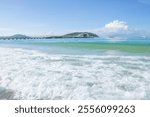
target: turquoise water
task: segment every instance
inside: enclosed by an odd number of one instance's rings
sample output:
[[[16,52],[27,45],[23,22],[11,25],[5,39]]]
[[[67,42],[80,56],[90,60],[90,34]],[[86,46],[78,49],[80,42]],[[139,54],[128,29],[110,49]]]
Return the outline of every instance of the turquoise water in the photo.
[[[143,100],[146,99],[150,100],[150,40],[146,38],[131,38],[133,39],[111,41],[106,39],[49,39],[37,40],[39,39],[31,40],[0,40],[0,99],[22,99],[26,100],[31,99],[35,100],[38,99],[44,99],[53,100],[57,99],[64,100],[83,99],[81,100],[90,99],[98,100],[105,99],[123,99],[121,100],[128,99],[139,99]]]
[[[16,47],[28,49],[31,49],[40,50],[54,54],[97,54],[95,55],[103,54],[103,52],[109,51],[129,53],[131,52],[131,54],[137,53],[141,53],[149,54],[150,52],[150,39],[146,38],[136,38],[124,40],[116,40],[114,41],[107,39],[96,38],[92,39],[81,39],[76,38],[76,39],[71,38],[69,39],[64,39],[60,38],[62,39],[43,39],[23,40],[0,40],[0,44],[1,46]]]

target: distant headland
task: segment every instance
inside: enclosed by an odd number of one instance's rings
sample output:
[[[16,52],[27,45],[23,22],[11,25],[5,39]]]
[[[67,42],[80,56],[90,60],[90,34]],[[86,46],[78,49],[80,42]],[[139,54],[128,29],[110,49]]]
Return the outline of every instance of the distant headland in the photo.
[[[40,36],[42,37],[38,36],[40,37],[36,36],[28,36],[20,34],[18,34],[11,36],[1,36],[0,39],[4,39],[2,40],[9,39],[45,39],[60,38],[98,38],[99,36],[93,33],[89,32],[74,32],[72,33],[71,33],[59,36]]]

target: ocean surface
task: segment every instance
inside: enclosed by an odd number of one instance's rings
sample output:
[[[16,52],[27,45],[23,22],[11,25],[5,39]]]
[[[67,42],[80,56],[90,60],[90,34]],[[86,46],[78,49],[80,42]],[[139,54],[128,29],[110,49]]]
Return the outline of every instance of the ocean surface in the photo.
[[[134,38],[123,40],[113,40],[97,38],[91,39],[87,39],[77,38],[75,39],[71,38],[69,39],[43,39],[21,40],[0,40],[0,99],[12,99],[35,100],[39,99],[52,100],[79,100],[77,99],[86,100],[90,100],[92,99],[97,100],[108,99],[114,100],[119,99],[124,100],[139,99],[141,100],[150,99],[150,38]]]

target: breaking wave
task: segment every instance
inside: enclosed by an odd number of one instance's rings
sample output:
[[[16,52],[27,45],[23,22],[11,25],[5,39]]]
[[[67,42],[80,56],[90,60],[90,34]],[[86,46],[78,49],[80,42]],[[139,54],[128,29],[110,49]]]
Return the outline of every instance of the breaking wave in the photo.
[[[5,96],[0,95],[1,99],[48,99],[52,100],[57,99],[65,99],[69,100],[78,99],[131,99],[150,99],[150,56],[141,56],[105,55],[98,56],[92,55],[52,55],[38,51],[21,49],[19,48],[6,48],[0,47],[0,90],[1,94],[5,94]]]

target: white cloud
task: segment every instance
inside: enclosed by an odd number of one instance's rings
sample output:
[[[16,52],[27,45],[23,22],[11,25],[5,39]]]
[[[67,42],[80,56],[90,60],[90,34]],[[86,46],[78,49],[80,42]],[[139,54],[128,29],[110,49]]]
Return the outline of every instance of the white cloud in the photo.
[[[99,35],[100,37],[114,40],[121,39],[127,39],[129,37],[139,37],[143,36],[144,33],[142,32],[145,32],[137,29],[131,29],[125,21],[115,20],[111,22],[104,25],[104,27],[98,29],[90,30],[88,30]]]
[[[127,22],[116,20],[113,21],[105,25],[105,29],[108,30],[112,31],[110,30],[114,31],[123,30],[128,30],[128,25],[125,23]]]
[[[129,27],[126,22],[117,20],[115,20],[109,23],[105,24],[105,26],[98,31],[98,33],[101,37],[114,39],[118,39],[122,38],[123,39],[127,37],[128,34],[129,36]]]

